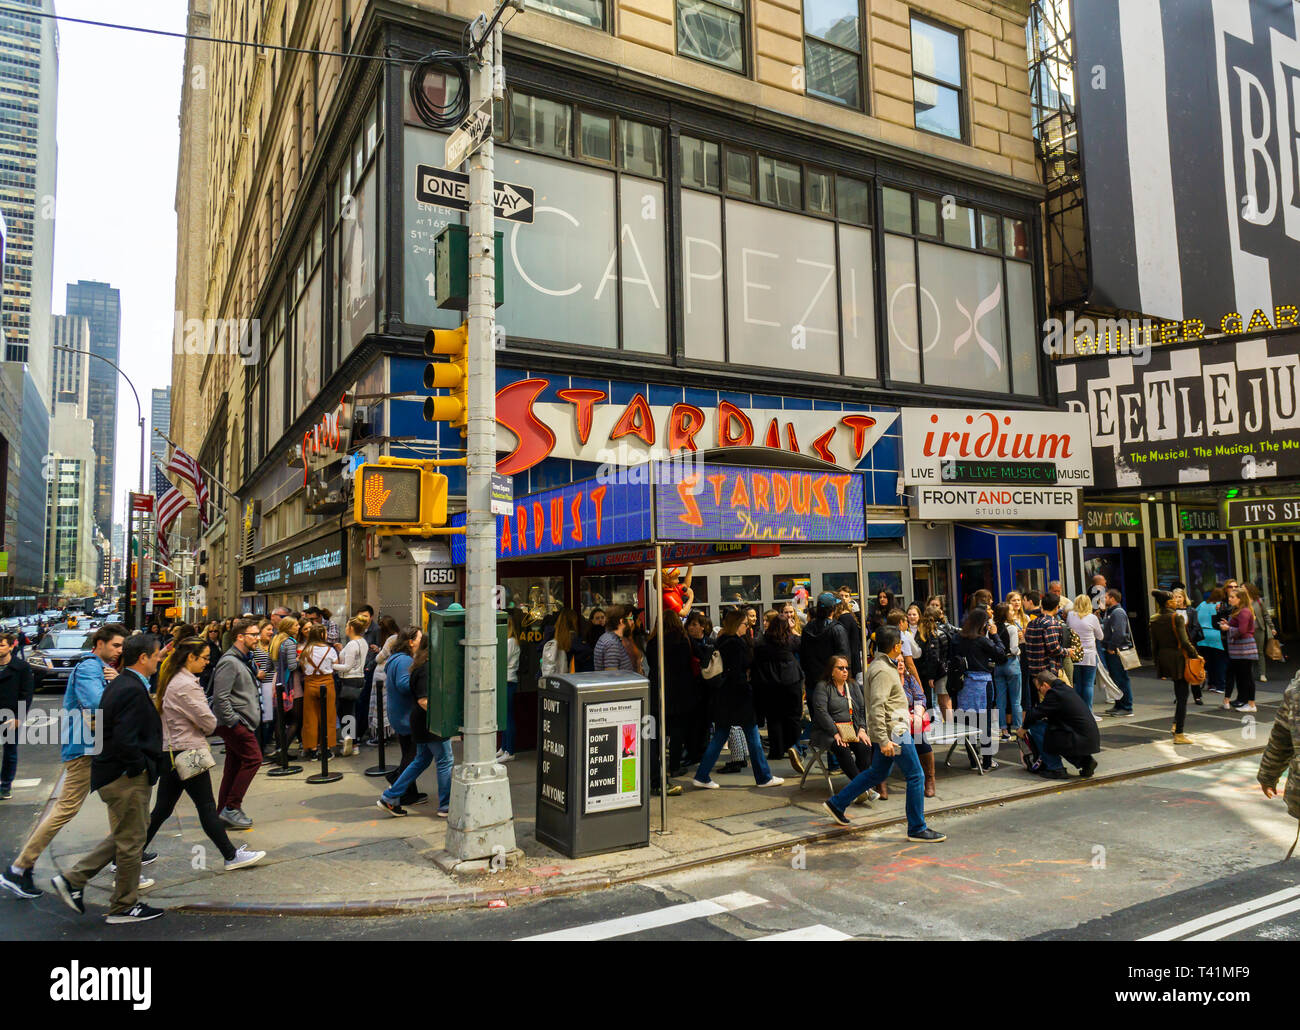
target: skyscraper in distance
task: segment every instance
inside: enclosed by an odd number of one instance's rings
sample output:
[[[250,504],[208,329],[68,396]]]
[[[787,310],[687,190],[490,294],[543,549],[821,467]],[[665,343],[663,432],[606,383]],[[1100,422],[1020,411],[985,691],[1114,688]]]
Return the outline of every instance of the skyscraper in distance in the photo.
[[[111,533],[113,507],[119,376],[111,364],[92,358],[90,362],[88,415],[94,424],[94,446],[97,470],[95,484],[95,519],[105,537]],[[67,286],[66,314],[85,317],[89,321],[91,353],[116,364],[120,361],[120,291],[106,283],[81,280]]]

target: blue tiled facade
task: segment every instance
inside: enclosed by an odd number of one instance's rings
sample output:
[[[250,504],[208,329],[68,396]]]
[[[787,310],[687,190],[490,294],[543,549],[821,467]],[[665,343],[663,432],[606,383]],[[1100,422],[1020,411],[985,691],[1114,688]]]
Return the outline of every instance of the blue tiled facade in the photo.
[[[635,394],[645,394],[652,406],[684,402],[708,409],[725,400],[745,409],[774,409],[794,411],[859,411],[897,414],[897,408],[867,404],[849,404],[796,397],[649,384],[631,379],[616,380],[529,372],[510,368],[497,368],[497,390],[525,378],[545,378],[549,385],[538,398],[539,402],[560,400],[556,391],[573,388],[604,390],[613,404],[626,404]],[[895,506],[903,503],[897,490],[901,467],[901,425],[896,419],[856,466],[866,474],[866,505]],[[422,402],[415,400],[389,400],[388,434],[393,437],[413,436],[432,441],[436,435],[439,446],[453,452],[461,449],[459,430],[423,421]],[[515,477],[516,497],[595,476],[596,463],[551,458]],[[424,359],[390,356],[390,392],[423,391]],[[446,468],[451,494],[464,494],[464,469]],[[390,448],[394,456],[430,457],[428,450],[416,450],[397,443]]]

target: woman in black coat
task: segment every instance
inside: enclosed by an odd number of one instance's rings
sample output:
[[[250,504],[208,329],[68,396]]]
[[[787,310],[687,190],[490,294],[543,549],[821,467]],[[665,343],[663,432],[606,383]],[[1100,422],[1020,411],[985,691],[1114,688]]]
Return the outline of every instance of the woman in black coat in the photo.
[[[714,789],[720,785],[708,778],[733,725],[742,728],[747,741],[756,784],[760,787],[773,787],[785,781],[771,774],[757,729],[753,693],[749,678],[752,655],[749,644],[737,634],[742,632],[746,618],[743,610],[732,610],[726,614],[716,645],[723,667],[722,674],[710,681],[709,709],[715,727],[693,782],[697,788]]]
[[[660,624],[663,628],[664,684],[667,713],[664,725],[668,740],[667,764],[670,776],[680,773],[689,733],[689,721],[697,703],[693,671],[691,644],[684,631],[680,616],[669,607],[662,608]],[[659,705],[658,644],[655,638],[660,629],[657,625],[647,642],[646,653],[650,669],[651,712],[658,719]],[[659,774],[657,749],[652,747],[652,790],[657,789]],[[677,794],[681,787],[674,787]]]
[[[756,646],[752,678],[767,725],[769,742],[768,757],[770,761],[782,760],[800,738],[803,707],[803,673],[798,657],[799,638],[793,635],[786,619],[774,612]]]

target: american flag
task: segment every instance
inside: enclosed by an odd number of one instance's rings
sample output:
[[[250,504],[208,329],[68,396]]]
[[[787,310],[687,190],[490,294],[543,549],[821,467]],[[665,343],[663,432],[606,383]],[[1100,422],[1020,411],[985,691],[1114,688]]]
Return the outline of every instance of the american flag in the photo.
[[[155,504],[156,544],[159,558],[165,563],[170,561],[170,553],[166,540],[168,528],[189,503],[181,491],[168,480],[161,469],[155,466]]]
[[[175,448],[170,462],[166,467],[166,471],[175,473],[190,484],[195,490],[201,527],[209,525],[207,515],[210,496],[199,464],[194,458],[178,448]]]

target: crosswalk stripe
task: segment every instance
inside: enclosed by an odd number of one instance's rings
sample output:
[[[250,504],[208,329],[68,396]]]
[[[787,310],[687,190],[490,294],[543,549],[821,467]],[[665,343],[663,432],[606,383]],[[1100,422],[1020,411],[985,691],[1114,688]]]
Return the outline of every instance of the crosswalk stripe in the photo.
[[[521,938],[521,941],[602,940],[675,924],[766,903],[766,899],[744,892],[735,892],[712,899],[675,905],[639,914],[597,922],[567,929]]]
[[[1300,910],[1300,899],[1259,911],[1187,938],[1186,941],[1216,941],[1251,927]]]
[[[1286,900],[1300,896],[1300,888],[1287,888],[1259,898],[1223,909],[1141,938],[1142,941],[1171,941],[1186,935]]]
[[[32,778],[28,779],[18,779],[14,780],[11,786],[18,788],[38,787],[42,781],[40,778]]]
[[[820,923],[809,926],[755,938],[752,940],[765,941],[835,941],[853,939],[850,935]]]

